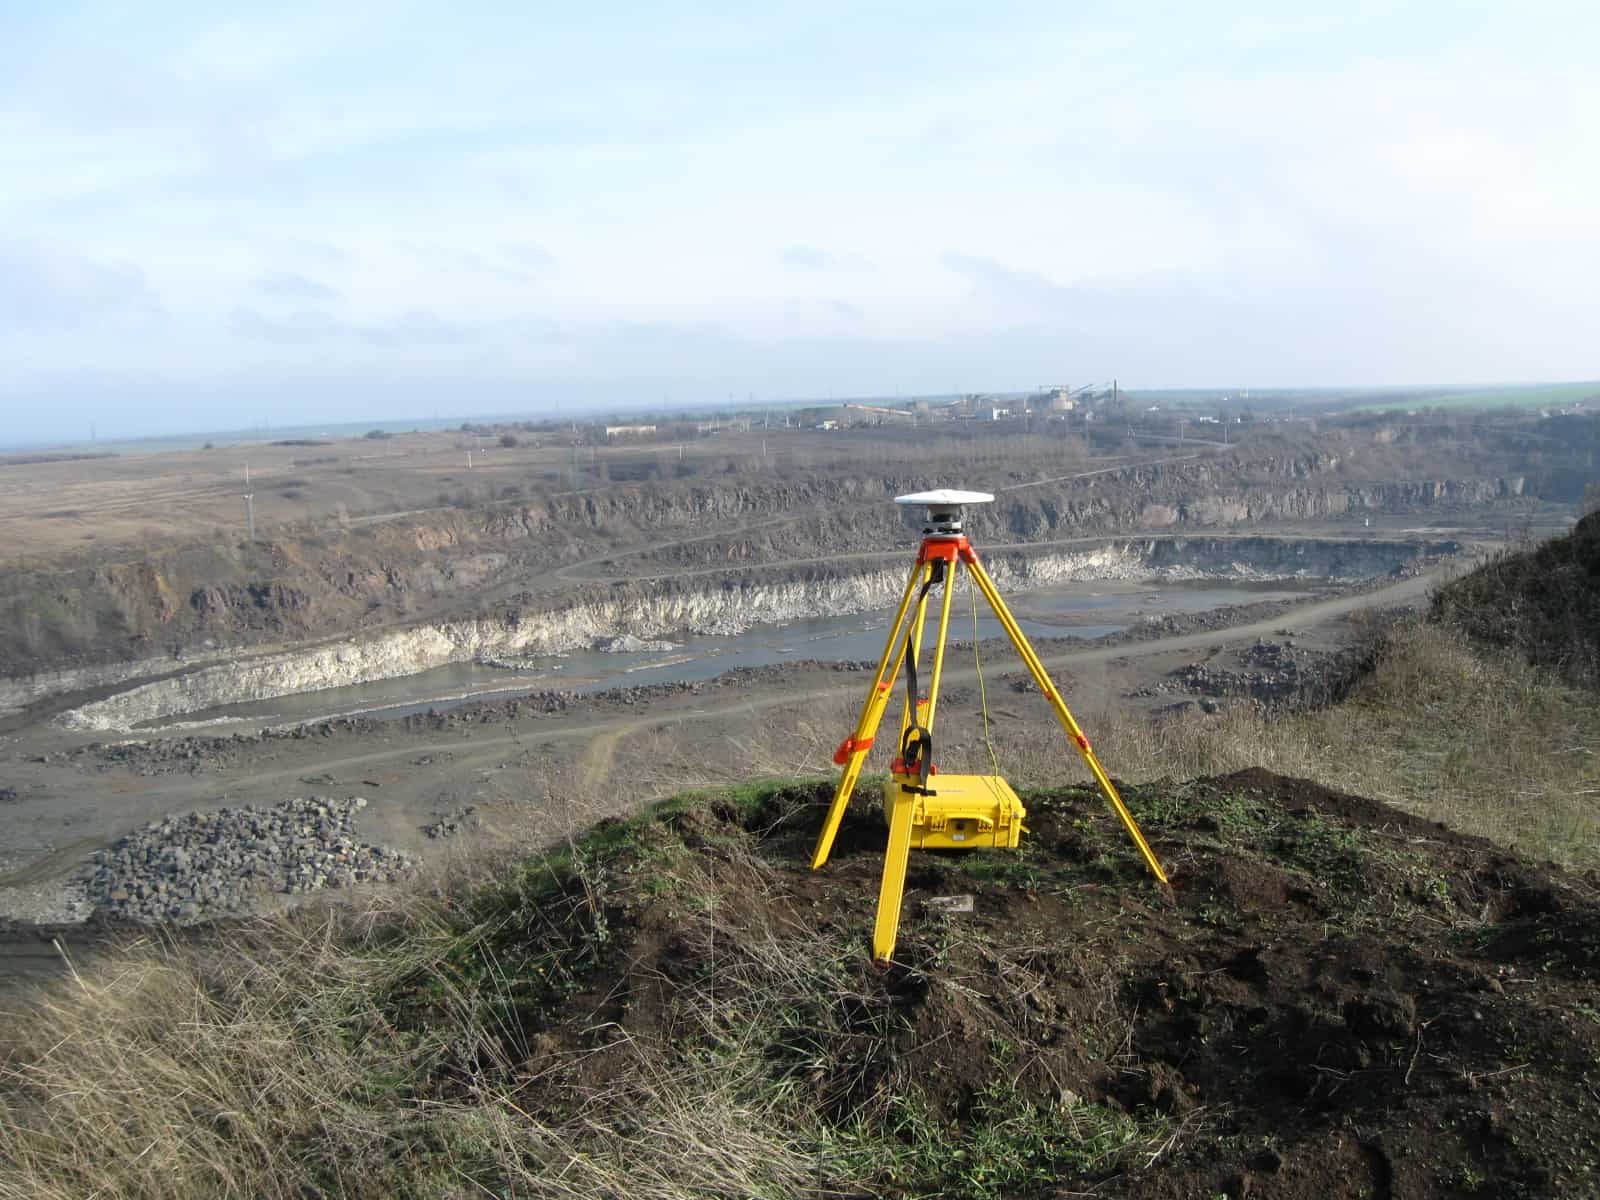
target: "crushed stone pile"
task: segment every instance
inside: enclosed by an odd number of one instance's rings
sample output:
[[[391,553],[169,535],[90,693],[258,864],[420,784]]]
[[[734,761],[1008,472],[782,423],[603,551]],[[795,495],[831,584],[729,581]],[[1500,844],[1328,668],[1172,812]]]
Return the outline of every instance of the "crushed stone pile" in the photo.
[[[367,804],[365,798],[335,799],[315,796],[291,799],[270,808],[228,807],[213,812],[172,815],[132,832],[96,855],[85,889],[101,915],[122,921],[192,923],[247,910],[263,892],[300,893],[394,879],[413,870],[416,862],[402,852],[360,842],[355,829],[355,814]]]

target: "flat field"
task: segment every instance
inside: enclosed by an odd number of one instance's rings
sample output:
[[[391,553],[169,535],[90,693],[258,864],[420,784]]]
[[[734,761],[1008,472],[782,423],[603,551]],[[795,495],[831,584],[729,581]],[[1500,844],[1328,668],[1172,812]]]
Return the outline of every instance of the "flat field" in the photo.
[[[1035,459],[1078,469],[1161,457],[1160,448],[1092,455],[1083,439],[1060,431],[1025,433],[971,423],[919,427],[914,438],[898,427],[837,431],[774,427],[751,426],[688,434],[681,440],[605,442],[583,427],[571,434],[515,434],[516,445],[457,431],[397,433],[385,438],[233,444],[218,447],[35,461],[45,456],[0,456],[0,562],[91,557],[108,546],[213,538],[237,540],[246,533],[246,495],[251,495],[257,534],[315,523],[356,525],[454,507],[478,506],[632,484],[674,480],[728,480],[753,473],[822,474],[862,469]]]
[[[1585,401],[1600,403],[1600,380],[1554,384],[1533,384],[1474,389],[1421,390],[1413,394],[1362,406],[1363,411],[1409,410],[1427,408],[1453,409],[1564,408]]]

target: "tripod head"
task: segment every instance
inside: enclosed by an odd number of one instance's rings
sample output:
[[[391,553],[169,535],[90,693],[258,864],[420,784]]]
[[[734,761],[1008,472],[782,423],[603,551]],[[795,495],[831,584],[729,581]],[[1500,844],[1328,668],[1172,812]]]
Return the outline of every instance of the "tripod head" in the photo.
[[[895,503],[908,506],[922,505],[928,509],[927,524],[923,531],[924,535],[958,537],[963,533],[962,520],[962,506],[993,502],[993,494],[952,489],[938,489],[895,497]]]

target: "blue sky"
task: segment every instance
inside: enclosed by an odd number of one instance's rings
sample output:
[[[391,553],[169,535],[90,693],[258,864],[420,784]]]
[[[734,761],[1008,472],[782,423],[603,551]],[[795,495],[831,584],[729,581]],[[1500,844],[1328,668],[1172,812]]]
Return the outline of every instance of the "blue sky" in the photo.
[[[1256,5],[1246,4],[742,5],[265,5],[0,3],[0,441],[110,433],[618,404],[1011,388],[1116,377],[1135,386],[1419,384],[1596,377],[1600,290],[1600,20],[1592,3]]]

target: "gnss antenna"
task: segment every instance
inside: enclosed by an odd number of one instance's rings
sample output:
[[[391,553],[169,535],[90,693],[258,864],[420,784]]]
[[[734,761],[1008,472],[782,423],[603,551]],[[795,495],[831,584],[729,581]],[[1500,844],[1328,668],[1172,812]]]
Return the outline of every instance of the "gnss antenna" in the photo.
[[[968,505],[991,503],[995,497],[988,493],[950,489],[938,489],[895,497],[895,503],[904,506],[925,506],[927,510],[927,524],[923,531],[924,535],[946,537],[963,535],[962,508]]]

